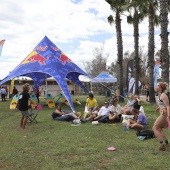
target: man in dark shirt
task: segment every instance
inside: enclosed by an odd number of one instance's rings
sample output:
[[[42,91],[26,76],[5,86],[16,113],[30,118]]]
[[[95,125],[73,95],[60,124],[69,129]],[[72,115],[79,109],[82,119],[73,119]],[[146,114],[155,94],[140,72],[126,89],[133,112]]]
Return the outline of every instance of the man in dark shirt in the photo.
[[[28,85],[27,83],[23,85],[23,92],[20,94],[19,99],[16,106],[16,109],[19,109],[21,111],[21,115],[22,114],[20,127],[23,129],[25,129],[25,128],[27,121],[27,120],[29,116],[29,112],[28,111],[29,107],[28,105],[30,100],[31,103],[35,103],[30,99],[30,96],[28,92],[29,90],[29,83]]]

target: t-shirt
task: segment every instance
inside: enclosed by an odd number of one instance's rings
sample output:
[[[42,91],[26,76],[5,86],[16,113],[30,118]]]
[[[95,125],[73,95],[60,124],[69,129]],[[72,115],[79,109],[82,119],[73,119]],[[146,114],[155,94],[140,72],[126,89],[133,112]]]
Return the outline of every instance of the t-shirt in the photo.
[[[132,110],[134,107],[135,100],[128,100],[127,105],[132,105],[127,107],[129,108],[127,109]]]
[[[139,110],[141,106],[141,105],[138,104],[138,101],[135,101],[134,105],[134,109],[135,109]]]
[[[2,88],[0,91],[1,94],[6,94],[6,92],[5,88]]]
[[[20,111],[24,111],[28,110],[28,101],[30,97],[29,93],[24,91],[20,94],[18,104],[19,105],[19,109]]]
[[[146,117],[143,113],[139,113],[137,120],[138,121],[143,125],[147,125],[147,121]]]
[[[86,102],[88,105],[88,107],[92,108],[90,107],[95,107],[97,102],[97,101],[94,97],[93,99],[87,98]]]
[[[110,108],[111,113],[112,112],[116,112],[116,115],[120,115],[121,113],[121,107],[122,106],[118,105],[116,107],[112,105]]]
[[[110,105],[107,109],[104,105],[99,111],[98,114],[99,115],[103,116],[106,115],[108,116],[110,111]]]

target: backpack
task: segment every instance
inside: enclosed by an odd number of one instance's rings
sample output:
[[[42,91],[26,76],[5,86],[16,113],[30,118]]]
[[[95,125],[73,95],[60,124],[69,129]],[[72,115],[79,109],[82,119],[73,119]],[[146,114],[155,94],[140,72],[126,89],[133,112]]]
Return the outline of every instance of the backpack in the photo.
[[[143,140],[154,138],[155,136],[154,132],[151,130],[140,130],[142,131],[137,131],[136,134],[138,138],[138,139]]]

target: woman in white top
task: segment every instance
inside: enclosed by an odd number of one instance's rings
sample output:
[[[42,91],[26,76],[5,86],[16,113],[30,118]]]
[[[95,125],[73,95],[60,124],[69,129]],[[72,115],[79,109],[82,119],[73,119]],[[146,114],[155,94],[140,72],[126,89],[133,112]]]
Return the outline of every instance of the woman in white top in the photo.
[[[118,104],[118,100],[114,99],[116,100],[113,100],[112,105],[110,109],[109,118],[109,122],[120,122],[121,118],[121,106]]]
[[[127,102],[127,104],[123,107],[121,108],[122,112],[122,114],[127,114],[128,111],[128,114],[130,110],[131,111],[134,107],[135,99],[134,101],[134,97],[133,93],[130,97],[130,98]]]
[[[166,134],[164,133],[163,128],[167,128],[168,126],[168,120],[170,123],[170,109],[168,96],[167,96],[166,92],[168,89],[168,85],[165,81],[164,83],[160,82],[159,82],[155,88],[155,90],[158,94],[158,99],[157,104],[158,102],[158,109],[157,107],[156,112],[159,112],[159,116],[158,117],[154,123],[153,128],[154,133],[157,138],[159,142],[159,145],[158,150],[165,151],[166,149],[166,147],[170,147]]]

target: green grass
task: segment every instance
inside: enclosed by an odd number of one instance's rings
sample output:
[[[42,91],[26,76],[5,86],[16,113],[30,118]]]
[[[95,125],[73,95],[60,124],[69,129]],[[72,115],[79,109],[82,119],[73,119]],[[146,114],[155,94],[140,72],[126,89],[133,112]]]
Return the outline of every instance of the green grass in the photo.
[[[98,126],[94,126],[90,123],[85,123],[75,127],[71,126],[71,122],[61,122],[52,120],[51,114],[55,109],[50,109],[46,106],[43,106],[43,110],[39,114],[37,118],[38,123],[27,124],[26,129],[22,130],[19,128],[21,115],[19,111],[14,111],[9,109],[10,100],[4,103],[0,102],[0,169],[5,170],[81,170],[138,170],[165,170],[170,169],[169,160],[170,147],[164,152],[157,151],[156,148],[158,144],[156,138],[143,141],[140,141],[136,136],[134,130],[124,131],[121,123],[112,126],[108,124],[101,124]],[[149,128],[150,130],[158,114],[153,110],[157,107],[155,106],[151,106],[147,103],[143,104],[149,123]],[[77,97],[83,105],[74,104],[76,111],[80,111],[83,113],[86,97]],[[105,97],[96,97],[101,106]],[[110,146],[114,146],[117,151],[109,151],[105,150]],[[62,104],[62,108],[66,110],[70,110],[69,107]],[[41,99],[41,105],[45,104],[44,99]],[[165,134],[169,135],[168,129]]]

